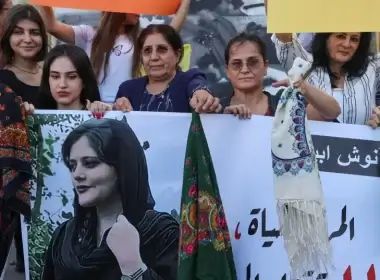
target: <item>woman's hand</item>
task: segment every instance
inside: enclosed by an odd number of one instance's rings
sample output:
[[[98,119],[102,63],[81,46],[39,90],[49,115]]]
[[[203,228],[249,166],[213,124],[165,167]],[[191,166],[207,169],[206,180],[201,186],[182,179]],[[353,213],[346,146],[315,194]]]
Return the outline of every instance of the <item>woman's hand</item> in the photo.
[[[122,97],[117,99],[113,106],[113,109],[119,111],[128,112],[133,111],[133,108],[129,100],[125,97]]]
[[[234,114],[232,115],[237,116],[241,119],[250,119],[252,115],[252,113],[249,108],[246,107],[246,105],[242,104],[238,105],[231,105],[225,108],[224,113],[225,114]]]
[[[373,113],[370,118],[368,122],[367,121],[367,125],[371,126],[374,130],[375,129],[379,126],[380,122],[380,106],[379,107],[375,107],[373,110]]]
[[[110,249],[116,258],[121,269],[122,275],[131,275],[140,269],[146,270],[146,266],[142,261],[140,253],[140,241],[139,234],[135,227],[127,220],[125,216],[119,215],[117,220],[110,230],[106,239],[107,244]]]
[[[193,96],[190,101],[190,106],[195,109],[196,113],[219,113],[222,109],[219,98],[212,96],[208,91],[204,90],[198,90],[194,92]]]
[[[292,85],[296,88],[303,94],[307,91],[308,87],[308,83],[302,78],[301,78]],[[281,87],[287,87],[291,86],[289,79],[286,79],[272,83],[272,87],[276,87],[274,88]]]
[[[106,111],[112,111],[112,105],[108,104],[98,101],[96,101],[92,103],[88,100],[87,99],[87,104],[86,106],[87,110],[91,111],[94,117],[98,118],[98,119],[103,117]]]
[[[26,113],[27,114],[32,114],[34,113],[35,109],[34,105],[27,102],[23,102],[22,106],[23,106]]]

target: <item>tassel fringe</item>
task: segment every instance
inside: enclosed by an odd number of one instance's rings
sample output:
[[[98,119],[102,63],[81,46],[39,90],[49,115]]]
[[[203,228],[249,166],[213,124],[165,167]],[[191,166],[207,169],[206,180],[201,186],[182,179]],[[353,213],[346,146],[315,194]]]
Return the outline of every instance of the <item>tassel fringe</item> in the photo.
[[[313,275],[325,273],[334,269],[332,262],[332,252],[328,237],[326,211],[323,205],[318,201],[292,200],[282,199],[277,201],[277,211],[280,225],[280,229],[283,236],[287,253],[289,258],[291,269],[291,279],[311,279],[309,271],[312,270],[314,271]]]

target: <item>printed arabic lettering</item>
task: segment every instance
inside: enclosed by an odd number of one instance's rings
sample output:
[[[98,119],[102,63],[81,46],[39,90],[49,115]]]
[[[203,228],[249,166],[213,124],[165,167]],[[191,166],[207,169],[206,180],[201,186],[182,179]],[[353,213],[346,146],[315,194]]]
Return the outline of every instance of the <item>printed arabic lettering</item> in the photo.
[[[258,215],[261,211],[261,236],[264,237],[273,237],[278,238],[280,235],[280,231],[275,229],[271,230],[267,230],[266,228],[267,224],[266,217],[266,208],[262,209],[262,212],[260,208],[255,208],[249,213],[252,215]],[[252,235],[256,234],[257,230],[258,230],[259,222],[257,218],[253,218],[250,223],[248,229],[248,235]],[[273,241],[265,241],[262,246],[263,247],[271,247],[273,243]]]
[[[323,154],[319,154],[319,152],[317,149],[316,153],[316,157],[321,165],[324,161],[325,160],[329,160],[330,158],[330,146],[328,145],[327,144],[326,151],[327,152],[323,151]]]
[[[337,238],[343,235],[347,230],[348,227],[349,229],[350,235],[350,239],[351,241],[354,237],[355,233],[354,222],[354,218],[351,219],[349,223],[349,227],[346,223],[347,219],[347,207],[346,205],[342,208],[341,215],[341,223],[339,229],[336,231],[332,232],[329,238],[329,240],[332,240],[333,238]]]
[[[266,210],[264,207],[264,210],[262,212],[262,237],[273,237],[278,238],[280,235],[280,231],[275,229],[275,228],[272,230],[266,230]],[[273,241],[267,241],[263,243],[262,247],[271,247],[273,243]]]
[[[312,279],[319,280],[327,279],[328,275],[328,273],[321,273],[316,275],[315,278],[309,278],[312,277],[316,274],[315,273],[314,271],[308,271],[302,276],[304,277],[308,277],[308,279]],[[251,277],[251,263],[249,263],[246,268],[246,280],[252,280]],[[254,278],[253,280],[260,280],[260,274],[257,274]],[[287,280],[287,274],[283,274],[283,275],[281,278],[281,280]],[[374,280],[376,279],[372,279],[368,278],[368,280]],[[353,280],[351,279],[346,279],[349,280]]]
[[[257,218],[253,218],[250,223],[248,229],[248,235],[253,235],[257,232],[258,226],[258,220]],[[261,209],[260,208],[256,208],[251,210],[250,215],[255,215],[259,214]]]
[[[376,148],[374,151],[375,155],[374,159],[368,154],[364,157],[365,165],[364,163],[360,163],[360,160],[361,158],[359,154],[359,151],[356,146],[354,146],[353,151],[347,156],[348,160],[349,161],[342,161],[341,159],[342,155],[339,155],[338,160],[337,158],[337,163],[341,166],[347,167],[348,166],[352,163],[357,163],[363,168],[367,168],[372,165],[377,165],[378,163],[378,158],[377,153],[378,155],[378,151]]]

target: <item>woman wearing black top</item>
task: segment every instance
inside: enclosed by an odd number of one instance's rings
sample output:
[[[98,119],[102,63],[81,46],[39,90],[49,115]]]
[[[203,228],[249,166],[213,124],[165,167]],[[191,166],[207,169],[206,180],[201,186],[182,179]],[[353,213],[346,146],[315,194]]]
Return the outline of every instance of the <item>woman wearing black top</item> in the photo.
[[[0,82],[4,83],[14,90],[16,94],[20,96],[24,102],[35,103],[37,98],[41,79],[42,71],[40,63],[44,58],[47,52],[48,46],[48,40],[43,21],[38,11],[33,6],[26,4],[21,5],[16,5],[10,9],[5,18],[3,33],[0,43],[3,58],[3,68],[0,72]]]
[[[225,51],[225,61],[227,74],[231,82],[233,89],[232,95],[221,101],[225,113],[231,113],[244,118],[250,117],[252,115],[274,116],[278,102],[282,92],[281,88],[274,96],[263,90],[264,78],[267,73],[268,64],[265,44],[260,37],[251,34],[243,33],[230,40]],[[300,81],[295,84],[305,96],[309,103],[308,108],[308,119],[314,119],[315,114],[321,114],[330,119],[335,119],[340,113],[340,108],[335,99],[305,82]]]
[[[76,46],[63,44],[55,47],[49,52],[44,62],[43,67],[42,79],[39,94],[35,105],[24,101],[24,107],[28,113],[33,113],[34,109],[55,110],[90,110],[94,113],[102,114],[107,110],[112,110],[111,106],[100,102],[100,94],[95,75],[88,56],[82,49]]]
[[[55,230],[47,251],[42,280],[88,280],[92,279],[103,280],[137,279],[148,280],[177,280],[179,235],[180,231],[178,222],[169,214],[155,211],[153,198],[150,193],[147,164],[143,150],[137,137],[126,122],[105,118],[100,120],[93,119],[81,124],[70,133],[62,145],[62,158],[70,172],[75,190],[74,217],[58,226]]]
[[[42,18],[33,6],[24,4],[26,5],[15,5],[5,15],[0,46],[2,53],[1,61],[3,69],[0,70],[0,82],[8,86],[24,101],[34,103],[37,97],[42,73],[39,62],[43,60],[47,52],[48,42]],[[24,265],[20,222],[18,222],[16,228],[15,235],[16,255],[17,259],[16,264],[16,268],[19,272],[24,270]]]

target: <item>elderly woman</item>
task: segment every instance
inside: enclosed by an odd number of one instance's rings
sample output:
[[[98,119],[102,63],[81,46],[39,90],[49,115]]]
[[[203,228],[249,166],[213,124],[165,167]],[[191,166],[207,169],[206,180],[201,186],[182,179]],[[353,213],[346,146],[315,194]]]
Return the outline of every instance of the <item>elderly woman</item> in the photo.
[[[211,93],[206,82],[205,76],[196,69],[192,69],[186,72],[180,70],[178,65],[181,60],[183,52],[183,44],[179,33],[175,29],[168,25],[150,25],[142,31],[137,41],[135,55],[134,59],[136,64],[141,61],[148,76],[126,81],[120,85],[116,98],[114,106],[115,110],[137,111],[183,112],[182,113],[190,112],[192,108],[199,112],[219,112],[221,109],[218,98],[214,97]]]

